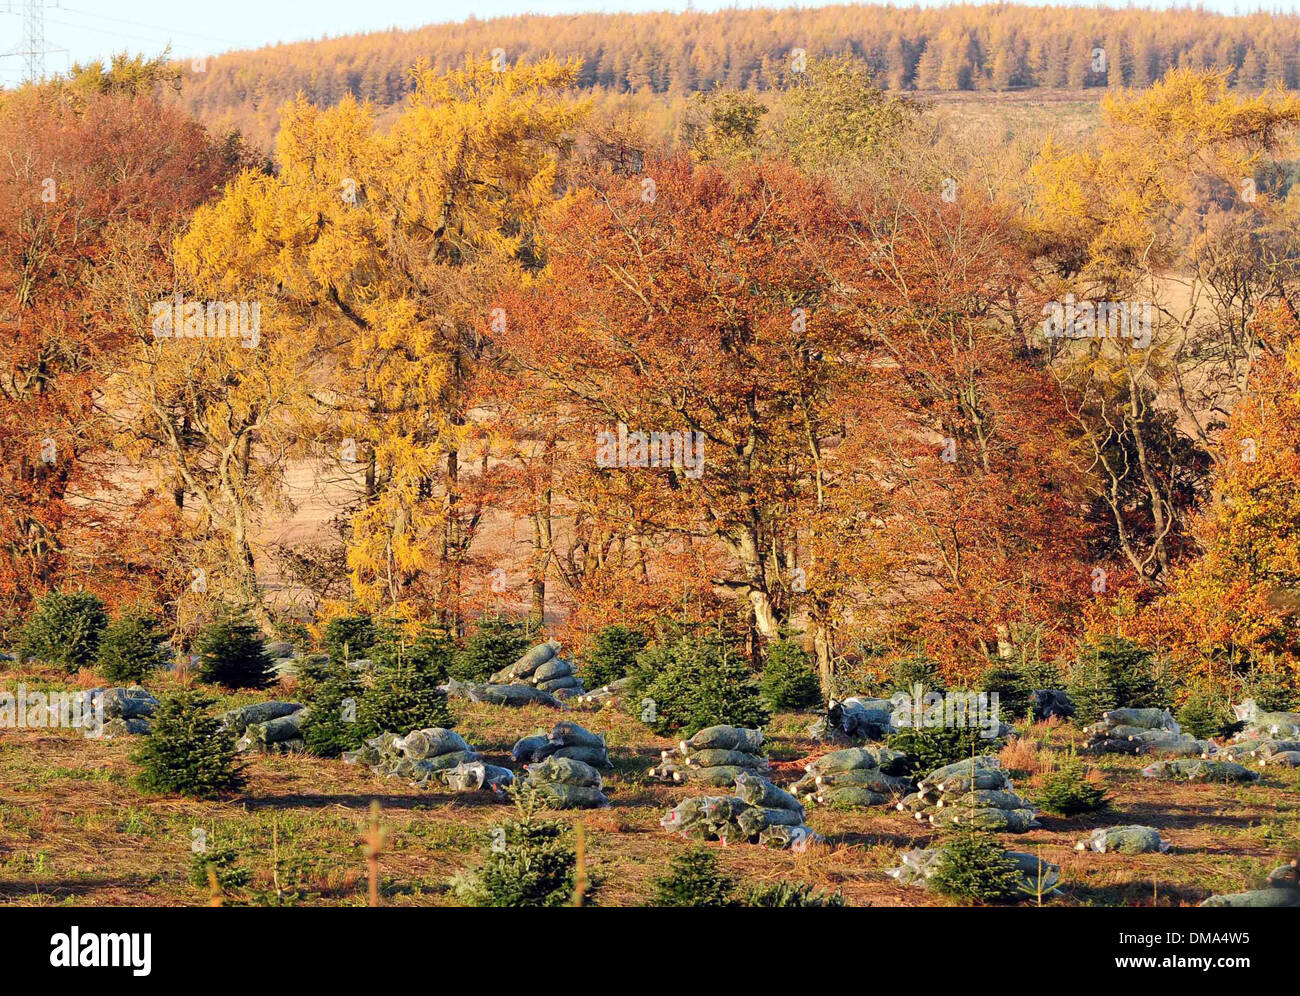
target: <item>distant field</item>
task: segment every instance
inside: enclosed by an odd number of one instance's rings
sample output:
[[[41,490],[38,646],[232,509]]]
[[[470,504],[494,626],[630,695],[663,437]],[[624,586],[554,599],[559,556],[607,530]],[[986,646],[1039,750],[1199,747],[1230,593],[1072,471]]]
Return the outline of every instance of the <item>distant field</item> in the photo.
[[[980,136],[991,142],[1009,142],[1020,136],[1055,134],[1058,138],[1067,139],[1090,131],[1098,122],[1103,91],[1097,90],[1081,93],[1077,91],[1026,90],[1019,92],[920,92],[912,95],[915,99],[932,107],[935,113],[946,117],[956,130]]]

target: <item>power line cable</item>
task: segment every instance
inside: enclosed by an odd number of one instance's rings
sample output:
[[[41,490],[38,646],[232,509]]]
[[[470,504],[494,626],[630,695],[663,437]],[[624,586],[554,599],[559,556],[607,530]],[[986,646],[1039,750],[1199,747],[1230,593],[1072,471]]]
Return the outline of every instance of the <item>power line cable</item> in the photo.
[[[155,24],[110,16],[69,7],[61,6],[58,10],[134,26],[141,27],[174,35],[187,35],[205,40],[218,42],[222,44],[237,45],[242,43],[212,35],[208,32],[196,32],[183,29],[177,29]],[[104,30],[94,26],[93,30]]]

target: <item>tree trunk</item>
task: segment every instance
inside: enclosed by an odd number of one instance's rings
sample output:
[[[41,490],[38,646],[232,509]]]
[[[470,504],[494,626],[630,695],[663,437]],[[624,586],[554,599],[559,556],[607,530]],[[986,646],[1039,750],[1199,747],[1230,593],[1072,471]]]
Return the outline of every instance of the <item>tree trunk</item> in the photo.
[[[831,697],[834,689],[834,664],[831,652],[829,632],[825,626],[815,618],[812,622],[813,630],[813,647],[823,696],[828,702]]]

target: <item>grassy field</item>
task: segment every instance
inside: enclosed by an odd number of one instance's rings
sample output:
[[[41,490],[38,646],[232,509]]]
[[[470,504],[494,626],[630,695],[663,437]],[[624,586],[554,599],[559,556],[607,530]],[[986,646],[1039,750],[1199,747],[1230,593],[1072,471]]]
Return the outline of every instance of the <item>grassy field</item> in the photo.
[[[0,734],[0,903],[23,905],[203,905],[211,901],[210,889],[189,883],[192,835],[202,828],[210,846],[235,848],[252,881],[224,896],[226,903],[365,905],[367,888],[364,842],[372,799],[382,806],[381,903],[395,905],[451,905],[448,878],[477,863],[484,839],[513,808],[486,795],[417,789],[338,761],[301,756],[254,756],[244,793],[212,803],[143,794],[131,783],[137,767],[129,761],[138,739],[88,740],[75,731],[6,730]],[[1272,768],[1257,785],[1172,784],[1141,779],[1139,758],[1103,757],[1096,761],[1096,774],[1115,799],[1110,814],[1065,819],[1043,814],[1041,830],[1003,838],[1014,849],[1036,851],[1063,868],[1064,891],[1050,905],[1192,905],[1214,892],[1237,891],[1256,885],[1268,870],[1300,851],[1300,777]],[[668,741],[653,736],[634,719],[609,709],[569,715],[608,738],[614,770],[605,777],[610,809],[557,814],[560,819],[582,823],[599,905],[643,904],[669,859],[690,845],[661,831],[657,820],[678,800],[706,790],[647,782],[645,772]],[[948,902],[921,890],[897,885],[885,873],[901,850],[930,844],[937,836],[910,816],[890,809],[829,811],[813,808],[806,822],[828,839],[802,856],[744,845],[714,846],[724,870],[748,884],[793,878],[840,891],[851,905],[928,905]],[[510,745],[520,736],[552,725],[557,713],[537,706],[520,711],[457,702],[457,729],[496,763],[507,764]],[[1044,772],[1082,734],[1070,726],[1038,725],[1002,753],[1020,791],[1032,798]],[[1073,845],[1093,827],[1126,823],[1152,824],[1173,844],[1168,854],[1135,857],[1074,852]],[[808,715],[780,714],[767,732],[776,781],[791,782],[815,747],[805,736]],[[9,673],[4,685],[37,684],[41,676]]]

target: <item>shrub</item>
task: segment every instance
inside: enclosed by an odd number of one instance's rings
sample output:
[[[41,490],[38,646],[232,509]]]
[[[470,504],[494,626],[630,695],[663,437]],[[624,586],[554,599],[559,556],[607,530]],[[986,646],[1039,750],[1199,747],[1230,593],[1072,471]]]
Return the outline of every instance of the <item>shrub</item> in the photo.
[[[252,879],[251,872],[238,864],[239,853],[232,846],[223,848],[211,848],[205,851],[192,854],[189,872],[189,879],[191,884],[205,889],[211,887],[207,871],[211,868],[221,889],[237,888],[248,885]]]
[[[1015,718],[1027,717],[1030,711],[1033,687],[1025,674],[1015,668],[1003,666],[993,666],[982,678],[979,690],[985,693],[997,693],[1000,714]]]
[[[695,847],[674,858],[666,875],[653,880],[654,890],[652,905],[660,907],[723,907],[731,905],[731,894],[736,884],[735,880],[718,872],[716,855],[701,847]]]
[[[1015,862],[1005,856],[1004,847],[991,835],[960,827],[942,850],[935,872],[930,880],[930,886],[936,891],[949,896],[972,899],[983,902],[1002,902],[1020,898],[1024,895],[1020,888],[1020,876]]]
[[[1166,707],[1168,703],[1155,678],[1151,654],[1128,639],[1108,635],[1082,646],[1071,674],[1069,692],[1076,709],[1075,720],[1082,725],[1094,724],[1105,711],[1120,707]]]
[[[946,684],[942,676],[939,663],[923,655],[917,654],[897,659],[891,667],[888,683],[891,691],[902,691],[912,695],[915,687],[919,685],[926,691],[942,692],[946,690]]]
[[[396,624],[386,622],[377,627],[375,641],[369,649],[369,657],[377,668],[417,671],[438,683],[445,682],[456,658],[456,647],[444,628],[437,625],[425,624],[413,639],[409,637]]]
[[[1284,665],[1280,668],[1272,658],[1262,664],[1256,663],[1248,672],[1241,688],[1241,699],[1253,698],[1260,709],[1267,711],[1300,711],[1300,693],[1296,686],[1296,680]]]
[[[479,682],[486,681],[493,673],[514,663],[530,646],[530,640],[524,624],[497,618],[480,619],[475,631],[449,668],[450,677],[466,681]]]
[[[335,617],[327,623],[322,634],[321,644],[323,651],[336,661],[358,660],[366,658],[370,648],[375,642],[377,638],[376,628],[371,618],[365,615]]]
[[[807,654],[796,642],[789,640],[780,640],[769,649],[767,659],[760,681],[760,689],[767,702],[775,709],[801,709],[820,705],[822,700],[820,682]]]
[[[517,798],[519,816],[490,832],[482,864],[478,869],[453,880],[453,888],[461,902],[474,907],[555,907],[568,905],[573,901],[577,882],[577,861],[569,824],[537,818],[538,802],[525,793]]]
[[[334,662],[319,656],[302,666],[299,673],[300,687],[312,708],[300,725],[306,751],[321,757],[338,757],[343,751],[358,748],[362,742],[359,704],[363,697],[362,685],[353,670],[344,662]]]
[[[216,700],[197,691],[182,691],[163,700],[152,717],[153,731],[132,760],[144,768],[138,778],[139,787],[147,791],[211,798],[223,792],[238,790],[245,782],[242,768],[236,761],[234,732],[221,727],[219,719],[210,713],[209,708]]]
[[[1208,739],[1226,734],[1236,723],[1235,717],[1225,703],[1203,694],[1194,694],[1179,710],[1176,718],[1182,731],[1198,739]]]
[[[729,652],[723,642],[714,638],[698,639],[683,637],[670,644],[645,651],[638,658],[635,693],[642,721],[660,735],[681,734],[688,736],[707,726],[723,724],[754,728],[766,724],[770,717],[751,672],[739,656]]]
[[[256,627],[248,621],[236,618],[227,618],[210,623],[201,630],[197,642],[200,680],[233,688],[261,689],[270,684],[273,678],[273,664],[264,647],[264,643]]]
[[[104,632],[100,641],[98,653],[99,669],[108,681],[120,684],[133,684],[142,682],[153,672],[166,667],[170,659],[169,651],[161,645],[166,636],[157,617],[139,610],[121,612]]]
[[[1087,773],[1082,763],[1071,757],[1061,764],[1057,771],[1047,776],[1042,791],[1038,794],[1037,803],[1042,809],[1064,816],[1101,811],[1109,806],[1109,799],[1105,791],[1087,780]]]
[[[108,617],[103,601],[96,595],[83,591],[70,592],[50,592],[40,599],[22,631],[20,653],[23,658],[32,658],[61,667],[70,673],[92,663],[96,656],[103,632],[108,624]]]
[[[907,771],[912,774],[922,776],[940,767],[978,755],[996,753],[1005,743],[1004,739],[983,737],[978,727],[921,727],[906,727],[887,738],[887,744],[892,749],[904,752],[907,756]]]
[[[843,907],[847,905],[841,893],[823,893],[804,883],[793,883],[784,880],[767,885],[752,887],[748,889],[740,904],[747,907]]]
[[[408,668],[401,670],[390,670],[378,673],[373,686],[364,692],[357,707],[356,742],[386,732],[404,735],[413,730],[431,727],[452,728],[454,720],[445,695],[437,689],[437,680],[422,672]]]
[[[605,627],[596,634],[582,660],[580,670],[585,683],[593,688],[605,685],[625,677],[635,665],[637,657],[647,645],[648,637],[640,631],[621,625],[616,624]]]

